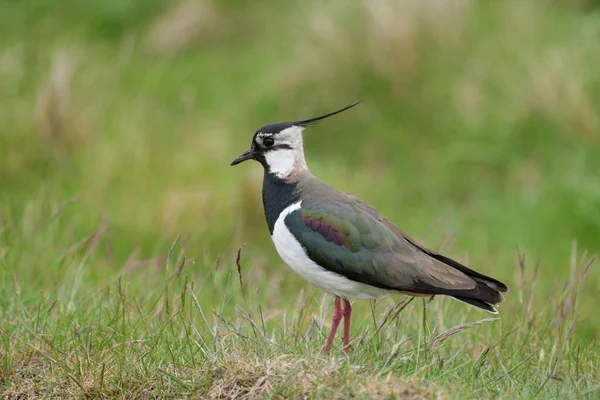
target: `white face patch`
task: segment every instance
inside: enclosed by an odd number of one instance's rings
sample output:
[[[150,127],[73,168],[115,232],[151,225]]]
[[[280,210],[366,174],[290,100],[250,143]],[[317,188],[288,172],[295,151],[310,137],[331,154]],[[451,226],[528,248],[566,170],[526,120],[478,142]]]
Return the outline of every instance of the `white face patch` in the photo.
[[[279,133],[271,136],[275,141],[272,149],[266,149],[265,154],[265,159],[269,167],[270,172],[281,178],[285,178],[298,168],[306,168],[303,150],[302,132],[305,128],[298,126],[294,126],[285,129]],[[262,140],[260,133],[257,138]]]
[[[265,158],[267,163],[269,167],[270,172],[282,178],[288,175],[293,171],[295,163],[295,158],[293,150],[283,149],[277,150],[269,151],[265,154]]]

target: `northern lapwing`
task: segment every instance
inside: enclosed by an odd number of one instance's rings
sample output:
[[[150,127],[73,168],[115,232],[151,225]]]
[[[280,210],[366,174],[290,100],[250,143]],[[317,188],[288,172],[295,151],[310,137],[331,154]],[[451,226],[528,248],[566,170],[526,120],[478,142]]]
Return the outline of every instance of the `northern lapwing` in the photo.
[[[427,249],[404,233],[373,208],[354,196],[339,191],[312,175],[306,164],[303,149],[303,130],[316,122],[344,111],[358,104],[354,103],[342,109],[314,118],[293,122],[286,122],[267,125],[255,132],[250,149],[233,160],[232,166],[251,159],[260,162],[264,169],[262,196],[267,224],[276,249],[283,261],[310,283],[336,297],[332,324],[325,349],[329,354],[340,320],[344,318],[343,348],[348,354],[351,309],[350,299],[373,299],[391,293],[400,293],[416,296],[446,295],[489,312],[498,313],[494,306],[504,300],[501,292],[508,292],[508,287],[504,283],[475,271],[450,258]]]

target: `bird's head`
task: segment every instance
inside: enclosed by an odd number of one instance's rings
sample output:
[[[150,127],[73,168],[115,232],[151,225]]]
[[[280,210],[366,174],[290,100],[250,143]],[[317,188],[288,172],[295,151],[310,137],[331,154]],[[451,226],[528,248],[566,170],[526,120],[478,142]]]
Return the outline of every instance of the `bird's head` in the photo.
[[[361,102],[357,102],[341,109],[321,116],[294,122],[288,122],[276,123],[264,126],[255,132],[250,148],[232,161],[231,165],[233,166],[250,159],[256,160],[262,164],[266,172],[273,174],[281,178],[287,177],[295,171],[307,169],[304,158],[303,147],[302,134],[305,128],[317,122],[326,118],[342,112],[359,104]]]

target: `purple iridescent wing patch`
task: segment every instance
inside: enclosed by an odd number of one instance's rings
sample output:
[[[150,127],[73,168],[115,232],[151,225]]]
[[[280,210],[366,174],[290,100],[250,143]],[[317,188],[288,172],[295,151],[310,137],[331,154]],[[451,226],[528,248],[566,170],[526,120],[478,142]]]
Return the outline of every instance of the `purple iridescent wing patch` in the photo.
[[[301,213],[302,222],[313,231],[321,235],[326,240],[334,243],[338,245],[347,247],[350,251],[355,252],[360,250],[360,238],[356,229],[350,222],[325,211],[307,208],[302,208]]]
[[[331,241],[337,243],[335,244],[341,245],[344,243],[346,238],[343,232],[341,232],[339,227],[335,226],[332,222],[323,217],[318,217],[310,215],[306,215],[309,213],[303,213],[302,218],[303,222],[314,231],[320,233],[327,241]]]

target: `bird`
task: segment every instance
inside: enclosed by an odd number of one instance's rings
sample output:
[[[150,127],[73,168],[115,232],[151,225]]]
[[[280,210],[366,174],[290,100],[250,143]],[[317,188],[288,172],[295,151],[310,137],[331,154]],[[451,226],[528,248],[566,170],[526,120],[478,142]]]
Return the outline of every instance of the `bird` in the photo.
[[[397,293],[419,297],[444,295],[497,315],[496,306],[504,300],[502,293],[510,291],[505,283],[476,271],[446,256],[430,250],[403,232],[374,208],[352,195],[338,190],[313,175],[307,167],[303,146],[303,132],[318,122],[352,108],[361,102],[356,102],[338,110],[317,117],[291,122],[275,123],[263,126],[254,133],[250,148],[232,161],[231,167],[251,159],[259,162],[263,168],[262,200],[268,229],[277,252],[283,261],[308,282],[334,297],[334,309],[331,327],[324,350],[329,355],[340,321],[344,318],[343,351],[350,354],[350,325],[352,309],[350,301],[376,299],[386,295]]]

